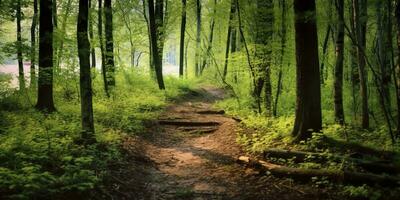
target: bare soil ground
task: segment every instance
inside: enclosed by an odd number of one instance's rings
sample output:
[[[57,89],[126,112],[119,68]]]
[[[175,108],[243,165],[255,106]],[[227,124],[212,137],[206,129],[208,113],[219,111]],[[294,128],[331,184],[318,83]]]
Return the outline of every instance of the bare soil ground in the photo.
[[[212,106],[215,101],[224,98],[223,90],[210,87],[204,87],[198,90],[189,92],[181,98],[174,101],[157,120],[147,123],[148,131],[144,136],[128,137],[123,144],[127,156],[125,161],[115,169],[109,181],[110,187],[104,190],[101,198],[108,199],[194,199],[198,200],[221,199],[344,199],[331,189],[317,188],[309,184],[303,184],[287,179],[280,179],[260,173],[244,166],[236,163],[237,156],[245,154],[236,141],[236,131],[239,125],[234,119],[214,110]]]

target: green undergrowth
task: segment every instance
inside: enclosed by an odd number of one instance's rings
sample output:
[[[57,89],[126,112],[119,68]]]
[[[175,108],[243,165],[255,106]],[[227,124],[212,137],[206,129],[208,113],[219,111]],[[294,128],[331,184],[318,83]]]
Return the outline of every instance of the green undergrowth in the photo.
[[[338,146],[337,144],[366,147],[375,151],[395,152],[392,163],[400,166],[400,144],[393,144],[388,136],[388,130],[386,126],[376,126],[369,130],[363,130],[353,125],[342,126],[337,124],[329,123],[323,124],[323,129],[321,133],[313,133],[313,136],[309,140],[298,143],[293,143],[293,138],[291,135],[294,123],[294,113],[287,113],[277,117],[265,117],[265,115],[256,113],[251,105],[253,102],[249,101],[247,96],[240,95],[238,104],[238,99],[234,97],[217,102],[216,107],[225,110],[227,114],[241,119],[241,125],[237,131],[237,142],[243,146],[248,152],[257,156],[262,156],[265,151],[269,149],[279,149],[294,150],[319,153],[327,157],[327,161],[322,162],[318,162],[314,156],[307,156],[303,162],[295,162],[295,157],[287,159],[267,157],[268,161],[274,163],[292,167],[310,169],[340,170],[364,172],[363,170],[347,159],[357,151],[346,146]],[[310,182],[313,187],[324,188],[336,188],[349,198],[362,199],[392,199],[400,194],[400,188],[386,188],[378,186],[356,185],[348,185],[336,184],[324,178],[313,177]],[[362,158],[373,161],[379,158],[368,156]],[[328,141],[336,141],[335,145],[329,145]],[[341,155],[342,160],[334,159]]]
[[[121,159],[120,143],[126,135],[145,134],[143,122],[155,118],[170,100],[178,97],[191,89],[195,83],[170,77],[165,78],[167,91],[160,91],[155,82],[142,72],[133,70],[126,70],[117,72],[117,84],[110,99],[105,96],[100,74],[95,72],[95,78],[93,82],[94,100],[94,115],[97,144],[90,146],[84,146],[79,143],[81,127],[80,122],[79,78],[65,72],[55,77],[55,101],[57,112],[45,115],[33,109],[35,98],[35,92],[30,89],[24,92],[16,92],[2,85],[0,101],[0,199],[55,199],[72,194],[87,198],[88,190],[98,187],[107,174],[108,165]],[[3,78],[2,84],[7,80]]]

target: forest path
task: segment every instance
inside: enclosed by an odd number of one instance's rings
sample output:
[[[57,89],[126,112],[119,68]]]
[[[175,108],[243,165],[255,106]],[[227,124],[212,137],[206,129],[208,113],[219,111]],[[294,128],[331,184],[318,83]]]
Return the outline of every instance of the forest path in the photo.
[[[118,199],[193,199],[201,200],[206,199],[317,199],[321,192],[312,191],[308,194],[302,189],[295,189],[299,186],[286,179],[277,179],[270,176],[262,176],[256,171],[236,163],[236,158],[244,154],[236,141],[236,129],[239,128],[238,123],[230,117],[224,115],[222,111],[213,110],[213,104],[216,100],[224,98],[224,91],[213,87],[203,87],[198,90],[190,92],[167,107],[157,120],[148,124],[148,132],[145,136],[137,138],[129,137],[124,143],[124,147],[131,156],[130,160],[123,169],[120,169],[115,177],[117,183],[113,189],[118,195]]]

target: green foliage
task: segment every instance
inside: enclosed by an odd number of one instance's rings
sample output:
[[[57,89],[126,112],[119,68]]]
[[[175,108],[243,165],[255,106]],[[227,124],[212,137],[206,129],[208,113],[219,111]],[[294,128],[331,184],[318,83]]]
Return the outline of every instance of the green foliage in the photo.
[[[57,112],[45,115],[33,109],[33,101],[36,92],[30,89],[23,93],[13,91],[4,86],[0,103],[0,197],[16,199],[48,198],[52,199],[66,193],[78,193],[92,189],[101,184],[108,171],[108,165],[112,162],[116,162],[122,158],[119,146],[124,137],[129,134],[141,134],[144,129],[143,121],[155,119],[158,114],[166,105],[168,100],[172,99],[188,90],[193,83],[172,78],[167,78],[166,82],[169,87],[169,91],[160,91],[155,83],[141,72],[134,70],[121,70],[117,75],[117,85],[111,98],[107,98],[104,94],[100,74],[93,80],[94,90],[94,111],[95,125],[97,144],[90,146],[84,146],[79,143],[81,135],[80,112],[80,106],[77,89],[73,87],[78,78],[72,73],[67,76],[57,75],[55,82],[62,83],[66,81],[70,84],[55,84],[55,99]],[[5,85],[8,79],[4,77],[1,83]]]

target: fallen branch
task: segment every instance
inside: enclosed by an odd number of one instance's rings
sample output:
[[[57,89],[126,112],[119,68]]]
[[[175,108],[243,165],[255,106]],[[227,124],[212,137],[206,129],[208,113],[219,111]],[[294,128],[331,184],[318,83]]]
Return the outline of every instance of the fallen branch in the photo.
[[[161,125],[165,125],[182,126],[217,126],[221,124],[218,122],[211,122],[193,121],[184,121],[166,120],[160,120],[157,122]]]
[[[225,111],[223,110],[204,110],[200,111],[197,111],[198,114],[225,114]]]
[[[399,174],[400,172],[400,167],[389,163],[389,161],[381,160],[374,161],[348,157],[332,154],[317,153],[311,152],[298,151],[294,151],[279,149],[269,149],[264,151],[264,157],[267,158],[273,157],[274,158],[293,159],[293,161],[297,163],[304,162],[308,159],[310,159],[321,163],[329,161],[334,161],[338,162],[347,161],[352,163],[357,166],[361,167],[367,171],[376,173],[380,173]]]
[[[367,173],[363,173],[344,171],[339,170],[313,169],[294,168],[270,163],[260,160],[255,160],[245,156],[240,156],[237,161],[242,164],[246,164],[257,169],[261,171],[266,171],[270,172],[273,176],[282,177],[293,178],[297,180],[304,181],[309,180],[314,177],[325,177],[334,182],[347,183],[360,185],[364,184],[373,185],[377,184],[387,186],[400,186],[400,179],[396,177],[390,176],[379,175]]]

